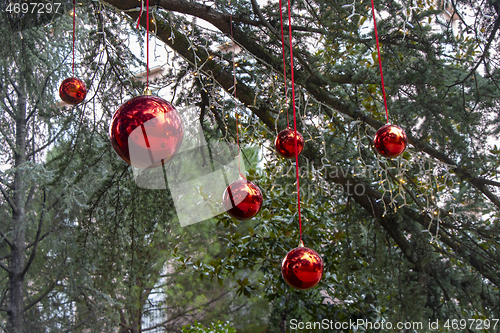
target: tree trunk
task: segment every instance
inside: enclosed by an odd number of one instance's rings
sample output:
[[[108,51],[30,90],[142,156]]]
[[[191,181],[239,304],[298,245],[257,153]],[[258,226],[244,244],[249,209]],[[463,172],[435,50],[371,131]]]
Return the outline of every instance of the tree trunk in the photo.
[[[25,255],[26,248],[25,235],[26,222],[24,204],[24,172],[21,167],[26,162],[26,105],[25,82],[23,78],[24,72],[24,68],[20,70],[20,76],[19,85],[15,88],[18,95],[15,124],[16,128],[15,165],[16,170],[14,178],[12,202],[14,206],[12,210],[12,240],[10,266],[9,281],[9,289],[8,322],[7,329],[9,333],[23,333],[23,307]],[[21,57],[24,53],[24,42],[21,49]]]
[[[12,272],[9,276],[9,288],[10,292],[8,316],[8,333],[23,333],[23,290],[24,278],[22,272],[24,265],[24,247],[22,243],[24,243],[24,230],[19,230],[22,228],[18,228],[16,237],[13,246],[11,254],[11,266]],[[12,222],[20,225],[24,224],[20,220]]]

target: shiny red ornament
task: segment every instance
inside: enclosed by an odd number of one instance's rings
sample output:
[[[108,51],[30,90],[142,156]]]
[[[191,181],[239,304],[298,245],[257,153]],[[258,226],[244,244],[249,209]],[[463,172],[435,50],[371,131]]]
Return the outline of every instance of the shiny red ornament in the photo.
[[[381,155],[389,158],[393,158],[398,156],[403,153],[407,145],[407,137],[405,131],[397,125],[388,124],[381,127],[376,133],[374,139],[374,146],[377,152]]]
[[[87,93],[87,89],[85,83],[81,80],[75,77],[71,77],[64,80],[61,84],[59,90],[59,94],[61,99],[66,103],[71,105],[75,105],[81,103],[85,98]]]
[[[323,260],[317,252],[309,248],[304,247],[302,242],[300,246],[288,252],[282,262],[281,271],[283,277],[287,284],[296,289],[301,290],[305,290],[315,287],[320,281],[323,274]]]
[[[247,180],[236,180],[227,187],[223,194],[222,202],[225,211],[232,217],[239,220],[247,220],[253,218],[260,210],[262,206],[263,200],[262,194],[258,186]]]
[[[109,130],[109,135],[112,146],[119,157],[132,166],[143,169],[161,166],[163,162],[169,161],[179,150],[183,141],[184,131],[182,121],[178,113],[172,105],[163,99],[155,96],[143,95],[131,99],[121,105],[112,118]]]
[[[286,129],[279,132],[275,140],[275,149],[278,154],[283,157],[288,159],[295,158],[295,131],[291,129]],[[297,146],[298,150],[297,153],[300,154],[304,147],[304,139],[302,135],[297,131]]]

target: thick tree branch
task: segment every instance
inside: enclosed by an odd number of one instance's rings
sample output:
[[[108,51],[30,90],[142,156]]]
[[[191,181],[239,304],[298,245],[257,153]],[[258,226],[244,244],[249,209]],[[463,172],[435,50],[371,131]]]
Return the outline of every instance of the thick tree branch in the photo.
[[[4,269],[7,273],[11,274],[12,272],[8,267],[1,263],[0,264],[0,268]]]
[[[12,241],[8,238],[4,232],[0,230],[0,236],[2,239],[3,240],[10,246],[8,247],[12,247],[13,245]]]
[[[38,244],[39,244],[41,232],[45,214],[46,196],[46,192],[44,188],[43,191],[43,199],[40,217],[39,220],[38,227],[33,245],[33,249],[31,251],[30,256],[22,272],[21,271],[21,276],[25,277],[24,276],[29,269],[36,255],[37,249]]]
[[[5,112],[13,119],[15,119],[15,115],[6,103],[2,100],[3,105],[4,103],[5,108]],[[12,108],[13,108],[13,102],[9,96],[9,95],[6,91],[5,97]]]
[[[218,296],[212,299],[211,299],[205,303],[198,306],[187,309],[181,312],[174,315],[170,316],[170,318],[166,320],[161,323],[155,325],[141,330],[144,332],[156,329],[161,327],[165,327],[168,323],[184,317],[190,313],[194,313],[199,310],[205,308],[214,303],[218,301],[231,292],[227,291],[218,295]]]
[[[13,185],[8,183],[4,178],[0,177],[0,184],[4,185],[10,189],[10,190],[14,190],[14,189]]]
[[[35,103],[33,108],[31,112],[28,113],[26,120],[28,122],[31,118],[36,112],[38,110],[38,106],[42,99],[45,93],[45,91],[48,85],[48,83],[52,74],[55,72],[55,69],[47,75],[41,90]]]
[[[493,186],[500,187],[500,182],[495,181],[487,179],[481,178],[480,178],[477,180],[485,185],[489,185]]]
[[[32,301],[27,305],[24,307],[24,311],[26,311],[28,310],[39,302],[43,299],[53,290],[57,283],[58,279],[57,279],[51,283],[44,292],[39,295]]]
[[[18,208],[15,204],[12,199],[5,191],[1,185],[0,187],[0,191],[2,194],[4,198],[7,202],[13,211],[14,214],[17,214],[18,210]]]
[[[212,24],[216,27],[223,33],[229,36],[231,33],[231,28],[230,24],[231,20],[229,13],[218,12],[210,7],[199,3],[182,0],[158,0],[150,2],[150,6],[155,5],[167,10],[194,16],[202,19]],[[261,46],[254,40],[249,37],[247,33],[243,32],[235,23],[242,23],[247,24],[247,21],[237,15],[232,17],[233,25],[233,35],[235,41],[267,65],[271,64],[279,73],[283,73],[282,63],[281,59],[273,55],[272,52]],[[352,75],[331,75],[326,79],[321,79],[317,76],[306,75],[297,70],[296,77],[302,76],[311,80],[320,85],[325,84],[325,80],[331,83],[362,83],[353,79]],[[103,0],[121,10],[129,10],[137,7],[136,1],[132,0]],[[134,19],[137,19],[139,13],[133,12],[126,13]],[[170,46],[177,51],[177,50],[169,44],[173,44],[168,40],[169,34],[166,39],[161,38],[163,42]],[[142,16],[141,25],[145,28],[145,15]],[[160,23],[165,26],[165,21]],[[149,27],[153,31],[154,27]]]
[[[64,134],[67,130],[68,129],[64,126],[62,126],[62,128],[54,135],[49,139],[42,145],[36,149],[26,154],[26,157],[29,158],[44,150],[51,145],[59,138],[60,138],[61,134]]]
[[[441,229],[439,233],[440,237],[440,241],[447,245],[449,247],[457,254],[472,266],[485,277],[497,286],[500,286],[500,278],[498,274],[498,266],[493,264],[489,264],[476,253],[469,248],[463,239],[455,240],[453,236],[445,234],[446,233]],[[430,218],[426,215],[421,214],[417,216],[415,212],[407,207],[405,207],[405,214],[421,224],[423,227],[427,228],[431,222]],[[431,227],[431,232],[436,233],[437,229],[435,222]]]
[[[256,0],[251,0],[252,6],[254,13],[258,16],[260,20],[276,37],[280,38],[281,34],[277,31],[267,22],[260,9],[258,4],[257,4]],[[299,51],[294,48],[293,52],[294,52],[295,57],[306,70],[313,76],[317,75],[317,73],[314,73],[307,62],[304,59],[299,52]],[[283,39],[283,43],[287,49],[290,49],[290,43]]]

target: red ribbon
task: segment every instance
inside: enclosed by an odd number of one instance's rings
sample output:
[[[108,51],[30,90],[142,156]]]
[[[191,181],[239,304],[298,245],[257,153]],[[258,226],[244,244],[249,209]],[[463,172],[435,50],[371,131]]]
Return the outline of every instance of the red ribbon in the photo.
[[[73,13],[73,43],[72,50],[73,56],[72,67],[72,72],[74,77],[75,65],[75,42],[76,24],[76,0],[73,0],[73,6],[74,4]]]
[[[282,47],[283,67],[284,80],[285,90],[285,97],[289,96],[288,95],[287,86],[286,65],[285,55],[284,34],[283,22],[282,11],[282,4],[281,0],[279,0],[280,17],[281,35]],[[286,110],[287,120],[287,128],[290,128],[289,124],[288,107],[288,105]]]
[[[387,103],[383,74],[381,57],[377,27],[376,23],[375,12],[374,2],[375,1],[371,0],[372,11],[374,26],[374,30],[376,41],[376,45],[378,54],[378,58],[380,73],[381,81],[383,96],[384,103],[386,115],[386,119],[387,123],[389,123],[389,119]]]
[[[299,223],[299,230],[300,242],[302,242],[302,224],[301,217],[300,194],[299,172],[298,153],[297,133],[296,116],[295,92],[294,83],[294,62],[293,53],[292,34],[291,13],[291,9],[290,0],[288,0],[288,11],[289,33],[289,41],[291,64],[291,72],[292,94],[293,115],[294,125],[294,133],[295,155],[296,173],[297,195],[297,204]]]

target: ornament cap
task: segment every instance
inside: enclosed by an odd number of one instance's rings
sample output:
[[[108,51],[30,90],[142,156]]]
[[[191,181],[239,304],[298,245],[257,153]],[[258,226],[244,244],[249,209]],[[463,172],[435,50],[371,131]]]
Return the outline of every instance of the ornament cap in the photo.
[[[152,94],[151,90],[150,90],[148,87],[144,89],[143,94],[143,95],[147,96],[151,96]]]
[[[302,239],[300,239],[298,247],[301,248],[305,247],[303,242]]]

